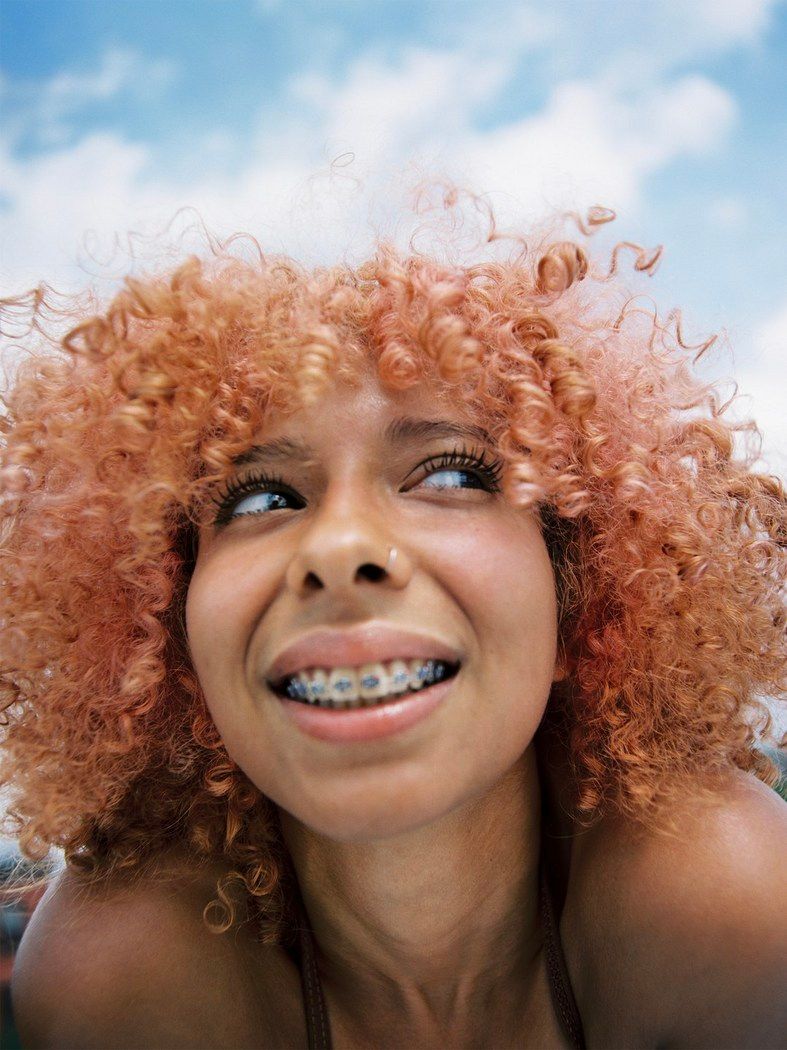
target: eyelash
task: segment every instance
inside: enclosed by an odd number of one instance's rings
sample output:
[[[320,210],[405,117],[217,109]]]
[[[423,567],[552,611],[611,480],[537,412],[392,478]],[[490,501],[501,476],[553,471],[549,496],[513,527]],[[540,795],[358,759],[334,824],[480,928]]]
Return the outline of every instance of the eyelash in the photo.
[[[487,452],[473,452],[464,447],[460,450],[454,450],[442,453],[425,461],[421,466],[437,473],[443,470],[463,470],[467,469],[483,480],[488,491],[499,492],[503,465],[502,461],[498,459],[493,460],[487,459]]]
[[[252,474],[241,482],[231,481],[227,483],[224,490],[216,496],[213,502],[218,509],[214,521],[215,527],[222,527],[234,519],[232,511],[244,496],[253,494],[263,491],[274,491],[285,494],[294,499],[302,499],[277,475],[270,475],[262,472]]]
[[[222,527],[234,519],[232,511],[242,497],[265,490],[279,492],[298,500],[302,499],[283,480],[280,476],[260,472],[252,475],[241,481],[230,481],[213,501],[218,509],[214,521],[215,527]],[[499,492],[503,464],[501,460],[488,460],[486,452],[477,453],[464,448],[460,450],[453,450],[428,459],[420,466],[436,473],[449,469],[460,470],[468,469],[484,482],[484,487],[490,492]]]

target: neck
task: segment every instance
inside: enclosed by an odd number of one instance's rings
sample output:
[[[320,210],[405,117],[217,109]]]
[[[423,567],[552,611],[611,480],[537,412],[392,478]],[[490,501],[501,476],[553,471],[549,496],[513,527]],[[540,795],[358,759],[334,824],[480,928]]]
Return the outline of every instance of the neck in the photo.
[[[466,803],[438,821],[389,839],[344,843],[324,838],[282,811],[282,827],[315,937],[317,958],[327,997],[347,1019],[358,1018],[360,1029],[369,1037],[369,1018],[396,1018],[401,1030],[448,1034],[475,1030],[488,1018],[521,1009],[525,989],[535,978],[542,937],[538,915],[538,870],[540,823],[540,792],[533,747],[487,794]]]

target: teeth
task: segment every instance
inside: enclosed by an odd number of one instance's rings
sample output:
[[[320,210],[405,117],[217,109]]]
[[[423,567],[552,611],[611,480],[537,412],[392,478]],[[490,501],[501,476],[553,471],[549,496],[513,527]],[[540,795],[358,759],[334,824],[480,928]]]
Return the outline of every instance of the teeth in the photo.
[[[410,686],[410,669],[403,659],[390,660],[388,667],[388,688],[391,693],[406,693]]]
[[[316,702],[320,700],[324,700],[331,696],[329,681],[326,672],[318,669],[309,678],[307,682],[302,679],[306,676],[299,676],[299,681],[302,681],[306,691],[305,698],[311,702]]]
[[[409,662],[411,675],[410,689],[415,691],[420,690],[429,679],[429,665],[414,660]]]
[[[409,668],[405,661],[398,660],[390,662],[388,668],[382,663],[365,664],[360,668],[359,677],[359,693],[362,701],[373,701],[390,694],[397,695],[407,691],[410,681],[410,675]]]
[[[386,663],[369,663],[356,668],[340,667],[331,670],[318,668],[300,672],[286,681],[285,690],[289,697],[319,706],[349,708],[374,705],[384,699],[400,695],[408,691],[416,691],[445,677],[449,666],[441,661],[413,659],[408,661],[396,660]]]

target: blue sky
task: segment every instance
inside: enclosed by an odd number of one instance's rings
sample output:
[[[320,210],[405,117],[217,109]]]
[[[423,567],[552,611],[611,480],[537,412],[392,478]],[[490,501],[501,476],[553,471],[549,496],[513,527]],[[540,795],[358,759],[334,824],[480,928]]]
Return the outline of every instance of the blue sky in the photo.
[[[0,277],[6,292],[18,292],[42,279],[72,289],[91,279],[110,287],[127,262],[112,247],[128,229],[155,236],[182,206],[193,206],[216,233],[249,230],[271,251],[288,251],[310,263],[365,256],[375,225],[385,231],[397,213],[401,172],[446,175],[490,196],[504,224],[517,225],[553,206],[609,205],[618,212],[617,237],[666,246],[665,262],[647,288],[665,309],[682,306],[689,331],[701,335],[724,326],[730,343],[704,367],[737,379],[765,433],[767,466],[787,470],[787,435],[782,390],[787,348],[787,283],[784,277],[787,200],[787,5],[777,0],[565,0],[557,3],[460,0],[365,2],[246,0],[3,0],[0,4],[0,237]]]

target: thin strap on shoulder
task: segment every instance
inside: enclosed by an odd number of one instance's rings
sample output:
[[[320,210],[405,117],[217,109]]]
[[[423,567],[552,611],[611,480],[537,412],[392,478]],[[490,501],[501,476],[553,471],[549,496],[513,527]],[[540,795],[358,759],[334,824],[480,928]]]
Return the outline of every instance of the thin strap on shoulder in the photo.
[[[314,952],[312,934],[299,891],[297,893],[297,905],[301,979],[309,1050],[332,1050],[332,1044],[327,1009],[317,969]]]
[[[573,1050],[585,1050],[586,1046],[584,1033],[581,1019],[571,985],[562,948],[552,895],[549,884],[546,863],[542,849],[540,865],[540,908],[544,937],[544,946],[550,993],[554,1010],[563,1031],[570,1042]]]

